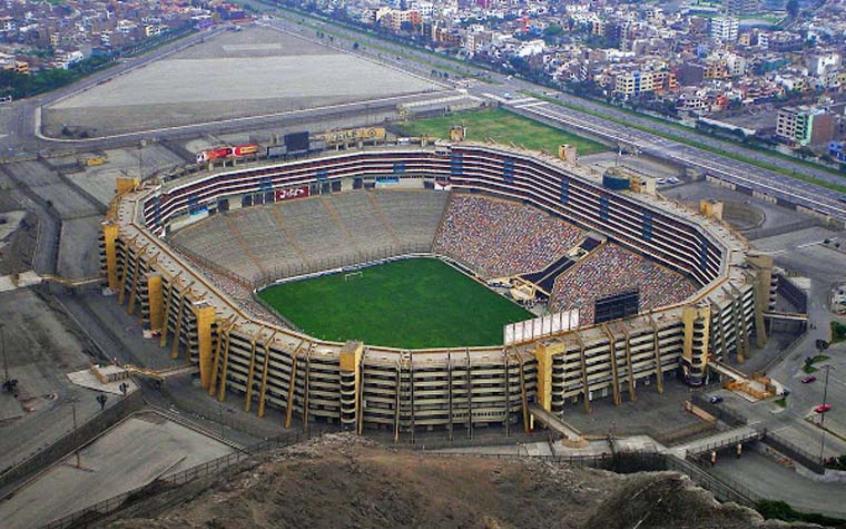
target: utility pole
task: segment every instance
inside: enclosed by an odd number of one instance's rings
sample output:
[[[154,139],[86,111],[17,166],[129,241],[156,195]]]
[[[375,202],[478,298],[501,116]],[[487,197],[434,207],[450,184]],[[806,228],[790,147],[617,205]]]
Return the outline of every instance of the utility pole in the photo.
[[[75,404],[72,404],[73,424],[73,430],[76,431],[77,427],[77,416]],[[79,449],[75,451],[76,463],[76,468],[81,468]]]
[[[0,322],[0,351],[2,351],[4,372],[4,382],[8,382],[10,379],[8,365],[8,361],[6,353],[3,330],[4,328],[4,324]]]
[[[824,427],[824,422],[826,413],[827,393],[830,369],[836,369],[833,365],[828,364],[821,367],[826,370],[826,373],[824,387],[824,392],[822,404],[822,410],[820,424],[822,430],[822,434],[820,454],[820,458],[821,464],[824,464],[824,453],[825,437],[826,431]]]
[[[147,140],[142,139],[139,144],[139,181],[143,181],[144,178],[143,173],[143,150],[147,143]]]

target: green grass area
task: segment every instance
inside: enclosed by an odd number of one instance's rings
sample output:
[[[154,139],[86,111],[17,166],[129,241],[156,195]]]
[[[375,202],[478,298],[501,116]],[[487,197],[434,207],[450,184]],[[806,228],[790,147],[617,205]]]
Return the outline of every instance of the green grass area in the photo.
[[[598,117],[616,123],[654,134],[667,139],[755,166],[775,172],[794,179],[807,182],[842,193],[846,194],[846,185],[834,183],[794,171],[773,163],[760,161],[750,157],[705,144],[677,135],[665,132],[640,124],[592,110],[586,107],[561,101],[552,97],[533,92],[522,92],[527,95],[567,108]],[[804,160],[793,158],[777,152],[763,149],[755,149],[781,159],[825,171],[835,176],[844,177],[844,175],[832,169]],[[679,124],[644,114],[626,110],[612,105],[605,105],[611,108],[690,132],[698,132]]]
[[[803,369],[804,373],[811,374],[817,372],[819,369],[814,366],[814,364],[825,361],[830,359],[830,356],[820,354],[813,357],[806,357]]]
[[[563,143],[576,146],[580,156],[607,151],[608,148],[598,143],[537,122],[502,109],[469,112],[455,115],[417,120],[400,126],[402,133],[411,136],[425,135],[442,138],[448,138],[451,125],[464,125],[467,130],[467,138],[471,140],[485,141],[491,139],[499,143],[521,145],[528,149],[539,151],[545,149],[554,154],[558,152],[558,146]]]
[[[831,336],[830,343],[837,343],[842,341],[846,341],[846,325],[836,321],[832,321],[830,324],[831,332]]]
[[[396,261],[363,269],[360,277],[347,277],[342,273],[272,286],[260,292],[259,297],[306,333],[322,339],[335,341],[360,340],[368,344],[407,348],[422,348],[497,345],[502,344],[502,328],[505,324],[532,318],[532,314],[438,259],[421,258]]]
[[[787,404],[786,397],[782,397],[778,399],[773,402],[778,406],[782,408],[785,408]]]

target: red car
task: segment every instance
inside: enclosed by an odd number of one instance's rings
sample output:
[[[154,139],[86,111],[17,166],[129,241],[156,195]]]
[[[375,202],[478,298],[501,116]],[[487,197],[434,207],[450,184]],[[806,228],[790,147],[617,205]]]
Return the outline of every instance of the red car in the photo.
[[[817,379],[815,375],[808,375],[801,380],[801,382],[805,384],[815,382]]]
[[[815,412],[819,414],[827,412],[831,409],[831,405],[829,404],[823,404],[816,406],[814,409]]]

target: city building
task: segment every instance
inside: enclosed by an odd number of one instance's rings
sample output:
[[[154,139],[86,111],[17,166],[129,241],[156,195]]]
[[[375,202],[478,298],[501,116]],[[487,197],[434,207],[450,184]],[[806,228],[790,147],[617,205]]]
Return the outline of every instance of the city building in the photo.
[[[710,28],[710,35],[712,39],[724,42],[732,42],[737,41],[739,24],[737,18],[729,16],[730,17],[716,17],[711,19]]]
[[[835,127],[834,116],[823,109],[801,106],[803,107],[786,107],[779,109],[776,128],[776,136],[798,146],[817,146],[827,144],[833,139]]]

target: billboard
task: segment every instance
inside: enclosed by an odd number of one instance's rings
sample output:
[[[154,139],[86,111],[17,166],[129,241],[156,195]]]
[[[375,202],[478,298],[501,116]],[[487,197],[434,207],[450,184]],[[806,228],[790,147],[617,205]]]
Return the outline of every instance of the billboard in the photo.
[[[317,136],[324,140],[328,146],[332,146],[344,144],[355,143],[362,141],[371,141],[384,140],[386,137],[386,129],[382,127],[366,127],[368,128],[347,129],[328,132]]]
[[[638,314],[640,307],[638,290],[631,290],[602,298],[595,301],[594,310],[594,323],[597,324]]]
[[[300,132],[285,134],[284,139],[284,143],[287,148],[287,154],[294,154],[306,152],[309,150],[309,133],[307,132]]]
[[[540,338],[568,331],[573,330],[579,327],[579,313],[578,309],[571,310],[505,325],[503,329],[503,345],[510,345],[531,341]]]
[[[281,189],[275,190],[275,199],[277,202],[308,197],[310,194],[310,188],[307,186],[301,186],[301,187]]]

